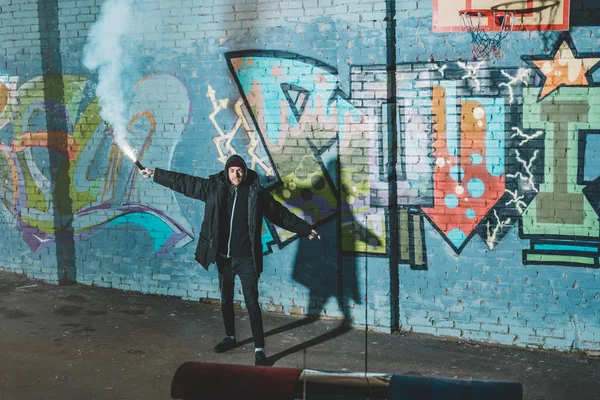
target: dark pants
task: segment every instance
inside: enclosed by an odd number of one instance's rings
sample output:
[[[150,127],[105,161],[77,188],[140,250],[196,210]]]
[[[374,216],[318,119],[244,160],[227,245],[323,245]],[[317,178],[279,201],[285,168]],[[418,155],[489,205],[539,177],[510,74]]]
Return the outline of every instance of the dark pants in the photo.
[[[261,310],[258,300],[258,277],[254,265],[253,257],[237,257],[226,259],[218,256],[219,283],[221,295],[221,308],[225,329],[226,335],[231,336],[235,336],[235,324],[233,303],[234,293],[234,281],[236,274],[240,279],[245,303],[249,316],[254,343],[255,347],[264,347],[264,335]]]

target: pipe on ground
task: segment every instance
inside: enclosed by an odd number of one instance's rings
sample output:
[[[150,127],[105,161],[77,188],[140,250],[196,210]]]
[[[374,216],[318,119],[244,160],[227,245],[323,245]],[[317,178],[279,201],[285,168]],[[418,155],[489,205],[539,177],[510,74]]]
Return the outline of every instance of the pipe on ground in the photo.
[[[227,364],[191,362],[186,362],[177,369],[172,381],[171,394],[172,399],[191,400],[237,400],[250,399],[273,400],[360,400],[497,400],[522,400],[522,384],[518,382],[460,379],[403,375],[326,372],[293,368],[261,367]]]

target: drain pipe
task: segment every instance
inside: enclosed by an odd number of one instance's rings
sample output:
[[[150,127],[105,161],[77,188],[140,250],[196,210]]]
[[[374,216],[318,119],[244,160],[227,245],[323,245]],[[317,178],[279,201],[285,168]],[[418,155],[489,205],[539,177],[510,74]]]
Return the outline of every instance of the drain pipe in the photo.
[[[398,154],[397,89],[396,74],[397,70],[396,51],[396,0],[386,0],[386,43],[387,105],[387,122],[389,162],[387,166],[389,201],[388,199],[389,222],[389,265],[390,277],[389,281],[390,287],[390,316],[392,332],[398,331],[400,327],[399,321],[400,317],[399,302],[399,256],[398,252],[399,242],[398,202],[397,173]]]

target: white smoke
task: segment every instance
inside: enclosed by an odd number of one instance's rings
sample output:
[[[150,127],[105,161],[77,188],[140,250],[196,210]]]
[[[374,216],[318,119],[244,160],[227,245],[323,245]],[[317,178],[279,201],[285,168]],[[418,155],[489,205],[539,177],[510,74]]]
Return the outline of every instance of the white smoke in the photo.
[[[128,0],[107,0],[102,7],[102,11],[98,20],[90,29],[88,41],[84,49],[84,56],[83,63],[86,68],[92,71],[98,71],[98,83],[96,89],[96,95],[102,108],[100,116],[113,127],[114,141],[130,159],[136,160],[135,153],[127,143],[126,137],[128,120],[126,116],[127,108],[122,87],[121,78],[128,65],[129,57],[124,48],[124,40],[130,32],[133,25],[132,10]]]

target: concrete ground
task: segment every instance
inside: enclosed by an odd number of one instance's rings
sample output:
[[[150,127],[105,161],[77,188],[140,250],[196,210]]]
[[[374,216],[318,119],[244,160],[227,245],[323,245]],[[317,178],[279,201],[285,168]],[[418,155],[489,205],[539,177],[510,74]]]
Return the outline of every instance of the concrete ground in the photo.
[[[186,361],[253,364],[253,350],[246,311],[237,311],[237,335],[242,345],[225,354],[213,354],[213,346],[222,338],[223,330],[218,305],[187,302],[177,299],[130,293],[78,285],[57,286],[0,271],[0,400],[39,399],[170,399],[170,383],[176,368]],[[526,399],[600,399],[600,358],[589,356],[470,343],[412,334],[390,335],[368,332],[368,371],[373,372],[493,380],[511,380],[523,382]],[[267,353],[276,366],[302,368],[306,349],[306,368],[335,371],[364,371],[365,331],[342,329],[338,321],[318,320],[264,313]]]

